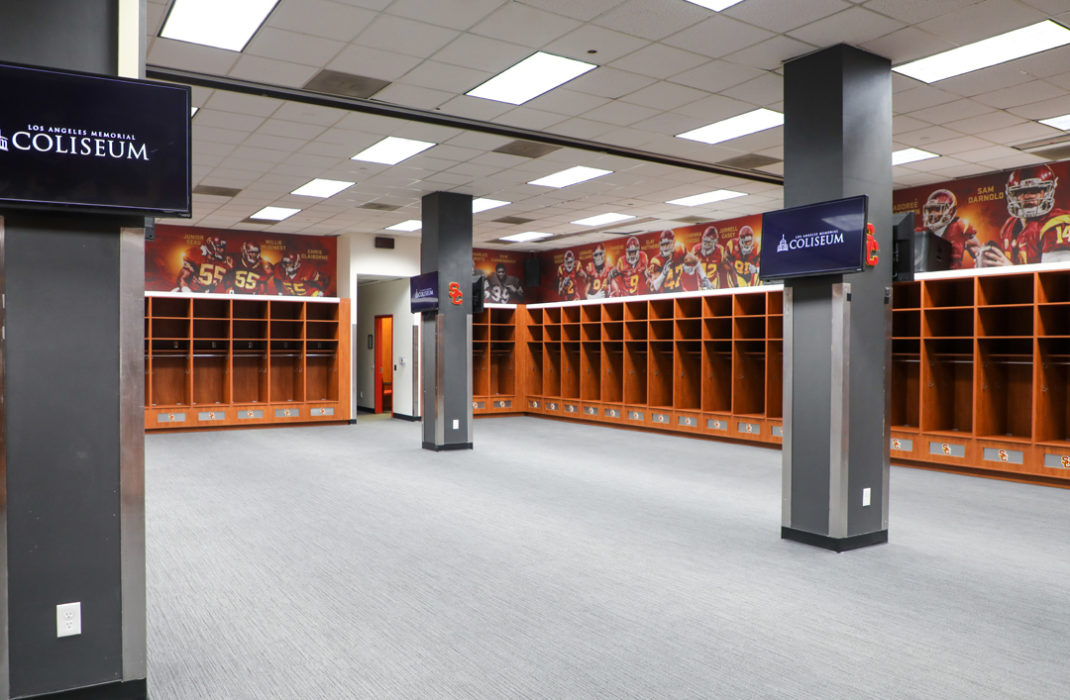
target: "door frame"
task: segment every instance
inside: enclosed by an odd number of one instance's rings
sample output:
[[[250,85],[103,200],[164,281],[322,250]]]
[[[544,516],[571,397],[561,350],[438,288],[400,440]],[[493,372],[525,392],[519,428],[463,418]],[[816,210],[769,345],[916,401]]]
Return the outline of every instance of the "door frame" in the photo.
[[[384,314],[374,316],[374,339],[373,348],[374,358],[373,362],[374,392],[374,411],[377,415],[383,412],[383,373],[382,354],[384,340],[388,340],[390,344],[390,360],[392,364],[393,344],[393,314]],[[388,338],[384,332],[384,320],[389,320],[390,333]]]

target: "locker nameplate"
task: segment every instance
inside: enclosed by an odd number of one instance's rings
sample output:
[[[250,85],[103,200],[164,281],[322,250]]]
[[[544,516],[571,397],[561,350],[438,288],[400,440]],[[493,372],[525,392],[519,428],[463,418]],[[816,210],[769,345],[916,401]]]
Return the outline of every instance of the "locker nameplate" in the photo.
[[[335,416],[335,409],[332,407],[315,407],[310,410],[311,416]]]
[[[1023,451],[1002,448],[986,447],[983,450],[983,459],[987,461],[991,461],[1003,463],[1020,464],[1024,464],[1024,455]]]
[[[658,413],[652,413],[652,422],[660,424],[667,424],[671,422],[671,418],[668,414]]]
[[[473,401],[473,409],[480,410],[484,408],[485,406],[485,402],[483,401]]]
[[[741,433],[758,435],[761,434],[761,424],[740,421],[737,425],[737,431]]]
[[[584,414],[589,415],[596,416],[598,412],[597,407],[592,406],[584,407]]]
[[[708,419],[706,425],[707,429],[728,432],[728,425],[727,421],[719,419]]]
[[[540,402],[536,400],[529,400],[529,408],[533,408],[536,409],[540,407]]]
[[[494,402],[494,408],[510,408],[512,404],[511,400],[498,400]]]
[[[1045,453],[1044,458],[1044,466],[1049,468],[1070,469],[1070,454],[1063,454]]]
[[[256,409],[254,410],[237,410],[237,417],[240,419],[263,419],[263,409]]]
[[[771,435],[778,437],[783,437],[783,425],[773,425],[771,428]]]
[[[276,409],[274,413],[276,418],[281,418],[298,417],[302,414],[299,408],[284,408],[282,409]]]
[[[621,414],[618,409],[610,408],[606,408],[603,412],[603,416],[614,418],[619,418]]]
[[[184,422],[186,419],[186,414],[182,411],[177,413],[161,413],[156,416],[158,423]]]
[[[198,421],[218,421],[225,420],[226,416],[225,411],[207,411],[198,413]]]
[[[932,441],[929,444],[929,453],[934,455],[956,457],[965,457],[965,445],[961,444]]]
[[[644,412],[638,411],[628,411],[627,416],[628,420],[641,421],[645,419],[645,415]]]
[[[575,413],[578,411],[578,407],[575,405],[570,404],[566,404],[565,407],[565,412],[570,413]]]
[[[890,438],[890,449],[893,450],[910,452],[913,451],[913,440],[906,438]]]
[[[699,424],[696,418],[692,416],[678,416],[678,424],[682,426],[695,427]]]

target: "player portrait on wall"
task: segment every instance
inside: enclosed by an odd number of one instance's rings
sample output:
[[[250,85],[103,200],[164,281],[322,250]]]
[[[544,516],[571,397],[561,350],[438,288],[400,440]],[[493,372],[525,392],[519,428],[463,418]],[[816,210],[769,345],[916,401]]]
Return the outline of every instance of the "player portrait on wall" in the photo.
[[[326,276],[311,266],[303,263],[301,255],[297,251],[288,250],[274,267],[273,277],[276,290],[280,295],[297,296],[323,296],[329,280]]]
[[[650,293],[648,277],[649,260],[645,252],[641,251],[641,245],[637,237],[631,236],[626,240],[624,256],[619,257],[612,278],[618,283],[622,295],[628,296]]]
[[[726,260],[729,270],[729,287],[742,287],[759,285],[758,272],[760,249],[751,226],[746,225],[740,228],[736,238],[727,242],[725,246]]]
[[[262,258],[260,243],[248,239],[241,244],[240,254],[234,267],[223,278],[223,290],[228,293],[249,294],[267,294],[275,289],[269,286],[274,275],[273,266]]]
[[[998,240],[986,242],[981,255],[980,266],[998,266],[1044,262],[1064,262],[1070,260],[1070,212],[1055,207],[1055,196],[1058,179],[1050,166],[1040,165],[1011,171],[1005,186],[1005,199],[1008,217],[1000,229]]]
[[[589,299],[598,299],[619,296],[619,284],[612,265],[607,259],[605,246],[599,243],[592,252],[592,260],[586,264],[585,273],[587,285],[585,296]]]
[[[725,256],[725,251],[719,240],[719,234],[717,228],[711,225],[704,229],[699,242],[692,246],[691,253],[695,255],[699,263],[703,278],[708,282],[708,288],[720,288],[728,286]]]
[[[183,256],[181,268],[175,286],[171,291],[184,292],[209,293],[218,291],[223,280],[234,264],[233,259],[226,254],[226,243],[220,236],[206,236],[201,245],[190,247]]]
[[[500,260],[495,266],[494,272],[487,276],[484,292],[485,301],[496,303],[523,303],[524,293],[519,277],[507,274],[507,265]]]
[[[581,299],[585,298],[586,281],[585,276],[576,259],[574,251],[570,249],[564,252],[563,259],[557,270],[557,282],[556,286],[558,295],[562,300],[568,301]]]
[[[942,188],[932,191],[922,208],[922,226],[919,231],[931,233],[948,241],[951,245],[951,255],[950,268],[955,269],[975,266],[979,263],[981,247],[975,227],[967,220],[958,216],[958,203],[956,195],[948,189]],[[966,262],[965,253],[969,253],[969,263]]]
[[[676,241],[675,231],[666,229],[659,234],[658,255],[651,259],[649,266],[650,287],[651,291],[656,293],[661,292],[668,293],[680,291],[680,268],[686,253],[684,246]]]

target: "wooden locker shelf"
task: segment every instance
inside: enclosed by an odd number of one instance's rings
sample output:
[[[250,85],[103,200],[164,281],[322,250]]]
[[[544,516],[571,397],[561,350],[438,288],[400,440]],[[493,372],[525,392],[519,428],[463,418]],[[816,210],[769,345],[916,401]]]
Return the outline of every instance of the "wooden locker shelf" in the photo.
[[[348,327],[348,300],[237,299],[225,296],[194,297],[175,294],[147,294],[146,299],[146,429],[197,428],[285,422],[349,420],[349,334],[340,330],[342,322]]]

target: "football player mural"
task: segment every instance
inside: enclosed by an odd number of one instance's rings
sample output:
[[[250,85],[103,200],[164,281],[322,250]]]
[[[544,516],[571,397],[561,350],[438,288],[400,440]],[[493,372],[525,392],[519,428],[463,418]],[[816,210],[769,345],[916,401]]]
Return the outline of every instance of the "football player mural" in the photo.
[[[761,215],[755,215],[721,222],[660,231],[610,240],[606,242],[542,254],[540,266],[547,273],[540,301],[557,301],[606,298],[663,293],[675,293],[760,284],[757,278]]]
[[[520,254],[483,249],[474,249],[473,254],[474,268],[485,276],[484,301],[494,303],[525,303],[525,292],[522,282],[524,254]]]
[[[1037,263],[1070,262],[1070,189],[1065,184],[1070,176],[1067,162],[1022,167],[1011,171],[896,191],[893,196],[895,212],[914,211],[919,230],[927,230],[948,240],[952,246],[951,268],[987,267]]]
[[[333,238],[157,225],[154,239],[146,242],[146,290],[194,293],[217,293],[296,296],[336,296],[335,276],[337,239]]]

